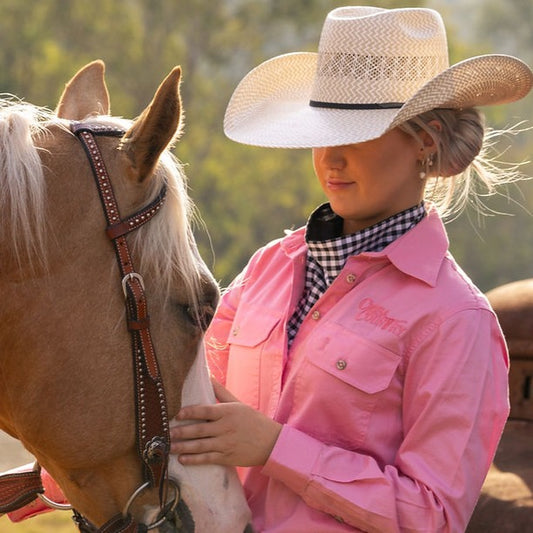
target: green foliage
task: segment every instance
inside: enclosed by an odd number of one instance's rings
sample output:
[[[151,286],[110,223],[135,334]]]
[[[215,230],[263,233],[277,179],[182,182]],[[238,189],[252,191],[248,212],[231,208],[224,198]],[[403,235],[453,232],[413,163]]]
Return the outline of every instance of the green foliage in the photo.
[[[316,49],[325,12],[348,3],[343,0],[221,0],[217,2],[202,0],[175,1],[167,0],[24,0],[2,0],[0,7],[0,92],[12,93],[40,106],[54,107],[66,81],[83,65],[97,58],[105,60],[113,114],[133,118],[148,104],[163,77],[178,63],[184,68],[182,89],[187,129],[175,152],[187,166],[191,193],[208,230],[199,225],[196,232],[202,254],[223,286],[228,284],[258,246],[283,234],[283,230],[302,225],[313,208],[324,199],[314,176],[308,150],[267,150],[238,145],[226,139],[222,131],[224,109],[237,82],[255,65],[277,54]],[[450,226],[452,250],[474,280],[486,288],[531,272],[533,218],[520,208],[514,217],[492,217],[479,229],[464,216]],[[525,57],[533,57],[533,44],[529,27],[530,0],[488,1],[468,0],[477,7],[465,16],[455,16],[465,4],[440,0],[450,36],[452,63],[476,53],[498,50],[513,52]],[[531,98],[526,102],[489,111],[489,122],[499,128],[513,123],[531,109]],[[532,150],[533,138],[524,135],[506,156],[509,160],[526,159]],[[424,1],[381,0],[366,3],[383,7],[409,7],[426,5]],[[531,189],[525,188],[522,203],[533,211],[533,195]],[[513,49],[499,47],[507,37]],[[497,204],[494,209],[508,211],[507,206]],[[529,237],[516,240],[521,230]]]

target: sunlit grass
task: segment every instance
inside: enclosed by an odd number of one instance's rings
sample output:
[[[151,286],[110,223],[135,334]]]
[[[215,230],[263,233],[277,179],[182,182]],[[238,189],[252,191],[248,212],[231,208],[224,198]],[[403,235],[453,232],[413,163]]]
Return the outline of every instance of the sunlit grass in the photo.
[[[4,516],[0,519],[0,531],[3,533],[76,533],[79,531],[72,520],[72,515],[70,512],[54,511],[17,523],[11,522],[8,517]]]

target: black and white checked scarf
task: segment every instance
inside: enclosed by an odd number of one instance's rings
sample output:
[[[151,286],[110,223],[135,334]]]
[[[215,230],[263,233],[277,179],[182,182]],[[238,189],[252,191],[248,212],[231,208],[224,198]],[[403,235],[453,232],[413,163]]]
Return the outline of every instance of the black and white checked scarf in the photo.
[[[295,311],[287,325],[288,341],[290,346],[304,318],[320,297],[337,277],[349,257],[364,252],[379,252],[418,223],[425,216],[425,208],[423,203],[396,214],[370,227],[349,235],[342,235],[343,219],[334,213],[328,202],[315,210],[308,220],[305,237],[308,248],[306,267],[306,275],[304,292]]]

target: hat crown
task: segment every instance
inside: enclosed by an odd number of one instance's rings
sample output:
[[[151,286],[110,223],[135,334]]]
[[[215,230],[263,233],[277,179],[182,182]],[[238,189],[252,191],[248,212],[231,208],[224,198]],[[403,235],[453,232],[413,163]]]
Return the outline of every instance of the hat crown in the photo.
[[[389,10],[371,7],[345,7],[333,10],[328,15],[323,28],[319,44],[317,69],[311,99],[320,102],[339,104],[384,104],[405,102],[424,84],[449,67],[446,33],[442,19],[436,11],[429,9],[410,8]]]

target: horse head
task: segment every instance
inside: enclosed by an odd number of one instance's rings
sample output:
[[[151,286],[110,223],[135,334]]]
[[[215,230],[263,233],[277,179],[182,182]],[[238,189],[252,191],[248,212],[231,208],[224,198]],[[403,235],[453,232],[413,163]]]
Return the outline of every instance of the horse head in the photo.
[[[134,390],[135,372],[129,329],[143,329],[150,323],[149,347],[157,354],[157,375],[165,394],[163,418],[171,419],[184,403],[214,401],[202,348],[203,333],[218,300],[218,287],[198,254],[190,225],[193,212],[182,167],[170,150],[181,134],[180,67],[175,67],[160,85],[151,102],[135,121],[112,117],[102,61],[94,61],[79,71],[67,84],[54,113],[20,102],[5,102],[0,108],[0,218],[0,290],[4,303],[0,311],[0,428],[19,439],[58,483],[75,509],[98,528],[120,513],[130,513],[136,522],[153,524],[158,518],[159,489],[146,484],[138,451],[139,434],[136,430],[136,413],[143,410]],[[176,522],[181,522],[182,531],[243,532],[250,515],[234,470],[216,466],[184,468],[171,455],[168,465],[169,477],[174,480],[168,490]],[[132,320],[125,307],[129,282],[141,284],[149,311],[143,319]],[[73,131],[78,123],[96,132],[97,158],[89,164],[86,150]],[[114,192],[114,205],[104,189],[96,190],[92,167],[102,165]],[[126,247],[126,269],[135,267],[134,275],[123,276],[122,267],[117,261],[117,249]],[[128,215],[147,212],[143,206],[157,206],[145,224]],[[124,220],[136,227],[131,232],[124,229]],[[164,531],[179,530],[167,521]]]

